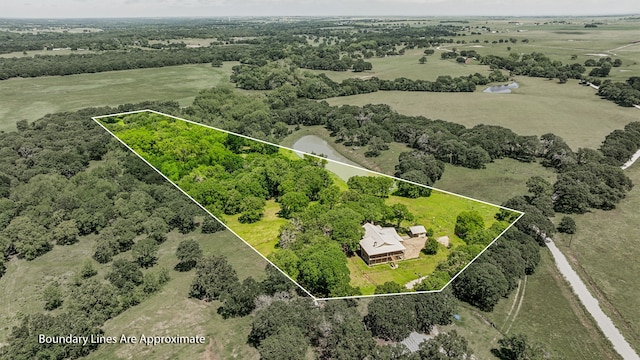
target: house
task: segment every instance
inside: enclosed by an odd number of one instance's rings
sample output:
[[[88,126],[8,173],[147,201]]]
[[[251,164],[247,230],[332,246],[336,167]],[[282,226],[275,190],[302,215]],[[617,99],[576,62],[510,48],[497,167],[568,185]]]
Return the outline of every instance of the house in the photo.
[[[427,232],[424,226],[419,225],[417,226],[412,226],[409,228],[411,236],[412,237],[418,237],[423,238],[427,236]]]
[[[381,228],[383,227],[369,223],[363,225],[365,232],[364,236],[360,242],[360,251],[362,259],[369,265],[398,261],[404,259],[405,246],[402,244],[403,240],[397,233],[394,227]]]

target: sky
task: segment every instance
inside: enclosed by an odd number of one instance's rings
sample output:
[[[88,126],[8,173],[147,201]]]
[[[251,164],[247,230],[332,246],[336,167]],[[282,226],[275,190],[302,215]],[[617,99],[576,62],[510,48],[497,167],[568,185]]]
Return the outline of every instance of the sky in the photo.
[[[24,0],[18,1],[0,0],[0,18],[64,18],[141,17],[207,17],[230,16],[426,16],[544,16],[634,14],[640,13],[640,1],[636,0],[456,0]]]

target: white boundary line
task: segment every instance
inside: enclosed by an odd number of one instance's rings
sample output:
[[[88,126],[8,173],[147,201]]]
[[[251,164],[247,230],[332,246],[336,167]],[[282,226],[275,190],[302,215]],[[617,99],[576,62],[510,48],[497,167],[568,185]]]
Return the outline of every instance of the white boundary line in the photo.
[[[313,302],[330,300],[364,298],[386,296],[408,295],[441,292],[450,284],[468,267],[521,218],[524,214],[524,212],[458,194],[417,183],[353,165],[330,159],[321,156],[300,151],[244,135],[217,128],[212,126],[181,118],[171,115],[148,109],[118,113],[91,117],[96,123],[142,160],[208,214],[219,222],[233,234],[247,245],[290,280],[315,301]],[[521,215],[506,228],[489,244],[464,267],[453,276],[440,290],[418,291],[384,294],[361,295],[325,298],[318,298],[313,295],[267,258],[203,206],[128,145],[103,125],[98,119],[134,114],[148,112],[168,117],[177,120],[183,121],[194,125],[201,126],[254,141],[277,147],[283,149],[329,161],[338,164],[369,172],[376,175],[391,178],[397,181],[402,181],[406,182],[458,197],[518,213]]]

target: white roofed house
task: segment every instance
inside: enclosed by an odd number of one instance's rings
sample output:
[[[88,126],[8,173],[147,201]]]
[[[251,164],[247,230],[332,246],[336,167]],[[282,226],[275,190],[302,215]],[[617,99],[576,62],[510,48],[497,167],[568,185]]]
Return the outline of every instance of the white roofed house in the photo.
[[[402,244],[403,240],[397,233],[394,227],[381,228],[381,226],[367,223],[362,226],[365,230],[365,234],[363,238],[360,242],[360,251],[362,259],[369,265],[380,264],[404,259],[405,246]]]

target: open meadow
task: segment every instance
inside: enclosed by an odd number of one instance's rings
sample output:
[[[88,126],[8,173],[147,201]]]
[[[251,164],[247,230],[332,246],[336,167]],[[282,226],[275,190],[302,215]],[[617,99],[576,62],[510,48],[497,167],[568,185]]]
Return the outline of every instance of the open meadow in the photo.
[[[638,304],[640,289],[637,284],[640,271],[640,262],[636,261],[640,255],[640,248],[638,244],[638,209],[640,209],[640,163],[636,163],[625,171],[636,186],[630,191],[625,199],[613,210],[608,211],[594,210],[586,214],[573,216],[577,225],[577,231],[573,238],[568,234],[557,235],[557,245],[565,254],[574,268],[590,288],[603,307],[603,311],[609,315],[625,337],[636,350],[640,352],[640,308]]]
[[[189,106],[200,90],[228,83],[228,79],[233,63],[228,63],[220,68],[215,68],[208,64],[175,66],[158,68],[142,69],[86,74],[32,78],[17,78],[0,81],[0,98],[2,102],[0,109],[0,130],[9,131],[14,130],[16,121],[25,119],[31,122],[49,113],[65,111],[73,111],[88,107],[115,106],[123,104],[157,100],[162,101],[177,101],[183,106]]]
[[[493,359],[490,350],[499,347],[497,341],[507,335],[526,334],[528,338],[540,343],[564,359],[620,359],[608,341],[604,337],[582,305],[568,287],[567,283],[557,269],[548,251],[542,250],[541,262],[534,274],[521,281],[518,289],[507,298],[502,298],[491,313],[483,312],[463,303],[459,305],[460,322],[455,320],[453,325],[443,328],[446,330],[455,329],[467,338],[479,359]]]

